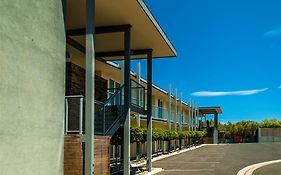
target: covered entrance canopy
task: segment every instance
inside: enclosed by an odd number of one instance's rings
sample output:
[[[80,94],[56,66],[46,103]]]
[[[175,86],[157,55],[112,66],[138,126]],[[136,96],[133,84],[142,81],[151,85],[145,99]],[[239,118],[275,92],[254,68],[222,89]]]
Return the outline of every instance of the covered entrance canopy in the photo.
[[[199,109],[199,113],[200,115],[198,116],[205,116],[207,114],[222,114],[222,110],[221,107],[200,107]]]
[[[221,107],[199,107],[199,111],[200,117],[205,117],[207,113],[208,114],[213,114],[214,116],[214,122],[213,139],[213,143],[216,144],[218,143],[218,114],[222,114],[222,110]]]
[[[95,46],[96,57],[100,55],[98,53],[124,51],[124,38],[122,32],[122,26],[127,25],[131,25],[131,46],[132,54],[131,58],[147,58],[146,54],[140,55],[141,54],[135,55],[134,51],[146,49],[153,49],[152,58],[161,57],[173,57],[177,55],[175,49],[145,4],[142,0],[95,0],[95,23],[96,29]],[[67,28],[67,36],[71,39],[67,46],[72,58],[73,57],[84,57],[82,50],[84,49],[78,46],[80,45],[85,48],[86,7],[86,0],[67,0],[67,20],[66,24]],[[109,55],[108,53],[105,59],[108,60],[124,59],[116,54]],[[111,32],[115,30],[120,30],[120,32]],[[106,55],[104,54],[100,56]]]

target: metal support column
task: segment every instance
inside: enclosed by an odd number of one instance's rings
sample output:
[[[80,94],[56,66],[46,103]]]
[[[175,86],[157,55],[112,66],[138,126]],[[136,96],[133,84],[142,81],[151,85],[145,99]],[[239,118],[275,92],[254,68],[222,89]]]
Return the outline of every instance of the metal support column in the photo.
[[[140,79],[141,77],[141,71],[140,73],[141,64],[139,61],[137,64],[136,74],[137,78],[137,81],[140,85],[141,83]],[[136,145],[136,159],[139,160],[140,158],[140,154],[141,154],[140,152],[141,146],[140,142],[137,142]],[[137,103],[140,107],[141,105],[141,90],[139,87],[137,95]],[[137,114],[136,117],[137,122],[137,126],[139,127],[141,126],[140,115],[141,114]]]
[[[199,130],[199,116],[200,118],[199,110],[199,106],[197,106],[197,127]],[[202,119],[201,118],[201,120],[202,120]]]
[[[180,115],[180,122],[179,123],[180,127],[180,131],[182,131],[183,115],[183,111],[182,104],[182,90],[180,93],[180,113],[179,111]]]
[[[214,115],[214,128],[213,139],[213,143],[216,144],[218,143],[218,115],[216,112]]]
[[[68,99],[69,98],[65,98],[65,134],[67,134],[68,130],[68,125],[69,121],[68,123],[69,114]]]
[[[174,130],[177,131],[177,90],[175,87],[174,94]]]
[[[130,114],[131,94],[130,75],[130,66],[131,46],[131,30],[129,27],[124,33],[124,46],[125,52],[124,71],[124,111],[126,115],[125,114],[124,133],[124,139],[123,156],[124,160],[123,167],[124,172],[122,173],[125,175],[129,175],[130,173]]]
[[[193,121],[194,117],[194,101],[190,102],[192,103],[191,106],[191,130],[194,131],[194,119]]]
[[[151,118],[152,112],[152,51],[147,54],[147,168],[148,172],[151,172],[152,166],[152,116]]]
[[[189,97],[188,104],[188,129],[190,132],[191,128],[191,100]]]
[[[198,110],[198,106],[196,106],[196,130],[198,130],[198,127],[199,117],[198,113],[199,115]]]
[[[194,112],[194,129],[196,132],[197,128],[197,104],[195,101]]]
[[[86,60],[85,64],[86,70],[86,93],[85,97],[86,103],[85,109],[86,107],[85,129],[85,165],[84,163],[85,169],[85,175],[92,175],[94,170],[93,166],[94,164],[94,123],[95,95],[95,75],[94,77],[95,69],[95,47],[94,43],[95,39],[95,0],[86,0]]]
[[[171,130],[171,120],[172,116],[171,105],[171,88],[172,88],[171,84],[169,84],[168,91],[168,129]]]
[[[140,71],[141,68],[141,64],[139,61],[137,64],[136,75],[138,84],[141,84],[141,74],[140,76],[141,72],[140,73],[141,69]],[[141,90],[142,89],[138,88],[137,99],[137,105],[141,106],[141,100],[140,102],[141,98]],[[137,115],[137,126],[140,126],[140,115]]]
[[[83,104],[84,100],[83,97],[80,97],[80,104],[79,119],[79,134],[81,134],[82,136],[83,130],[83,107],[84,109]]]

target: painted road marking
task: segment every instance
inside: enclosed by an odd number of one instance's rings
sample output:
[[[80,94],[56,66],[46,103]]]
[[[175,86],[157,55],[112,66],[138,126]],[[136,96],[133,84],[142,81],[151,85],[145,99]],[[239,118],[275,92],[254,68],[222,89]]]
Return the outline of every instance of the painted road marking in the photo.
[[[214,163],[212,164],[218,164],[221,162],[214,162],[200,161],[191,161],[193,162],[185,161],[160,161],[162,162],[157,162],[157,164],[161,164],[165,163],[163,164],[168,163],[212,163],[210,164]]]
[[[209,171],[214,171],[214,169],[176,169],[172,170],[165,170],[163,171],[170,172],[194,172]]]

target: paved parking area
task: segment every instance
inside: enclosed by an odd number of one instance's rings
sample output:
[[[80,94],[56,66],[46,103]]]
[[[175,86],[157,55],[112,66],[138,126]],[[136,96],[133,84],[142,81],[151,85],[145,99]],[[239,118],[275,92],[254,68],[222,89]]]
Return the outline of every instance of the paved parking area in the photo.
[[[207,145],[192,151],[189,151],[181,154],[157,161],[153,163],[153,167],[157,167],[165,169],[161,173],[160,171],[159,175],[222,175],[236,175],[240,169],[253,164],[272,160],[281,159],[281,143],[266,143],[262,144],[256,143],[250,144],[240,144],[218,145]]]

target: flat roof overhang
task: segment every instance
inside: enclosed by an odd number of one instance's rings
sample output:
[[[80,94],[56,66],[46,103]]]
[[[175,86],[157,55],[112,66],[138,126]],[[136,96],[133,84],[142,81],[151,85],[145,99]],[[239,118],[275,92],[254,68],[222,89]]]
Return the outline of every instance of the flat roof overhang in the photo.
[[[143,0],[95,0],[95,19],[96,27],[114,26],[131,25],[131,50],[136,50],[153,49],[152,58],[171,57],[176,57],[176,51],[164,32],[147,7]],[[80,29],[85,29],[86,23],[86,0],[67,0],[67,30]],[[95,52],[100,53],[116,51],[124,51],[124,37],[122,32],[116,32],[114,33],[97,34],[95,37]],[[72,46],[68,44],[67,46],[68,50],[71,54],[71,57],[84,57],[84,53],[83,53]],[[68,35],[71,39],[76,41],[80,44],[85,47],[85,35]],[[106,60],[119,60],[123,59],[123,56],[109,56],[103,59]],[[142,55],[132,55],[131,58],[147,58],[146,54]]]
[[[200,115],[213,114],[222,114],[222,110],[221,107],[199,107],[199,109]]]

